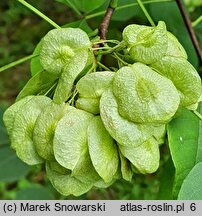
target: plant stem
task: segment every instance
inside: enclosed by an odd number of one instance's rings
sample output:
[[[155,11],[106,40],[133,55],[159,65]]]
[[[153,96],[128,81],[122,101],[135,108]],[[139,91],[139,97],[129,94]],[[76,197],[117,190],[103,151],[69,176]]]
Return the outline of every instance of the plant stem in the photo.
[[[107,71],[112,71],[110,69],[100,62],[97,62],[98,65]]]
[[[155,24],[148,12],[141,0],[137,0],[138,3],[143,12],[147,18],[151,25],[152,26],[156,27],[155,26]]]
[[[181,1],[182,0],[176,0],[176,2],[183,18],[185,24],[187,28],[188,32],[190,36],[194,47],[197,55],[199,58],[200,62],[202,62],[202,58],[201,51],[199,44],[194,31],[192,27],[192,24]]]
[[[123,60],[115,53],[113,53],[114,57],[115,58],[123,64],[128,66],[128,63]]]
[[[201,21],[202,23],[202,14],[201,16],[197,18],[193,23],[192,21],[192,27],[196,27]]]
[[[91,19],[95,17],[101,16],[106,13],[104,12],[106,11],[99,11],[101,12],[97,12],[86,16],[85,17],[86,20]],[[128,8],[135,6],[138,6],[138,3],[132,3],[128,4],[116,7],[116,11]],[[175,0],[149,0],[151,1],[141,2],[145,5],[153,3],[170,2],[172,2]]]
[[[18,1],[32,11],[46,21],[50,24],[55,28],[59,29],[62,28],[58,25],[52,20],[42,13],[37,9],[30,4],[23,0],[18,0]]]
[[[194,110],[195,111],[191,111],[202,121],[202,116],[198,111]]]
[[[87,74],[91,73],[93,70],[94,72],[94,70],[96,67],[96,61],[94,57],[94,59],[92,67],[85,73]]]
[[[93,51],[100,50],[104,50],[102,49],[109,50],[113,48],[110,47],[97,47],[90,49]]]
[[[56,87],[57,83],[56,81],[47,91],[44,95],[46,96]]]
[[[75,88],[69,101],[68,102],[69,105],[73,105],[75,101],[76,100],[74,100],[76,96],[78,93],[79,92],[75,89],[77,88]]]
[[[39,55],[38,54],[32,55],[34,54],[27,56],[18,60],[13,62],[1,67],[0,70],[0,72],[2,72],[13,67],[18,65],[22,63],[35,57]]]
[[[111,43],[118,44],[121,42],[117,40],[99,40],[101,41],[94,42],[93,45],[103,43]]]
[[[116,50],[117,51],[123,49],[125,46],[126,45],[124,41],[121,42],[115,46],[114,47],[110,47],[108,50],[102,51],[98,51],[98,55],[104,55],[112,53]]]
[[[104,14],[105,14],[106,11],[102,11],[98,12],[85,16],[85,20],[88,20],[96,17],[101,16]]]
[[[110,0],[110,2],[104,17],[103,20],[100,25],[99,31],[99,35],[101,40],[106,40],[106,34],[108,30],[109,24],[114,11],[117,5],[118,0]]]

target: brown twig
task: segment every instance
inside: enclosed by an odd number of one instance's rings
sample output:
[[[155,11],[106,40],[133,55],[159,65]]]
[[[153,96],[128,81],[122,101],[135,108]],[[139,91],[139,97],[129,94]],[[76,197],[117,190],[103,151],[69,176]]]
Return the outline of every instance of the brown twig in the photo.
[[[199,57],[200,63],[202,63],[202,56],[200,47],[194,31],[192,27],[192,24],[188,15],[187,14],[183,4],[181,0],[176,0],[176,2],[181,13],[185,24],[186,26],[192,41],[194,47],[198,57]]]
[[[104,17],[103,20],[100,25],[99,31],[99,35],[101,40],[106,40],[106,36],[108,29],[110,21],[116,6],[117,1],[113,0],[110,0],[110,2]]]

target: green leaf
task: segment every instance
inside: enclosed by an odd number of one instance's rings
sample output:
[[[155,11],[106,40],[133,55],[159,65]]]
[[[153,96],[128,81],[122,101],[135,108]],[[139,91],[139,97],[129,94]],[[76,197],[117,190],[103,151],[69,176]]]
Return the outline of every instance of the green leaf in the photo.
[[[4,126],[3,119],[3,114],[5,110],[3,109],[5,108],[0,107],[0,147],[9,143],[8,135],[6,130]]]
[[[84,12],[88,13],[93,10],[94,10],[99,7],[103,5],[104,4],[106,0],[93,0],[89,1],[83,0],[74,0],[76,5],[77,5],[78,9],[80,6],[80,10]]]
[[[43,110],[43,111],[38,117],[36,121],[34,129],[33,138],[34,144],[39,155],[43,158],[47,160],[54,160],[53,143],[53,139],[57,123],[68,110],[72,110],[70,108],[74,109],[67,104],[63,104],[65,103],[58,105],[53,102],[48,106]]]
[[[17,180],[26,176],[30,170],[30,166],[27,165],[19,160],[16,156],[15,152],[14,152],[9,148],[11,147],[3,147],[1,148],[0,149],[0,171],[1,169],[0,176],[0,182],[12,182],[17,181]]]
[[[58,76],[56,75],[51,74],[46,71],[42,71],[36,74],[29,80],[25,86],[18,95],[16,99],[16,101],[18,101],[25,97],[29,95],[40,95],[48,93],[57,83]]]
[[[106,89],[111,85],[113,78],[115,74],[114,72],[102,71],[100,72],[96,72],[88,74],[82,77],[77,83],[76,88],[78,92],[80,97],[87,98],[99,98]]]
[[[88,60],[89,52],[86,50],[85,49],[78,52],[77,52],[75,56],[71,58],[71,60],[63,69],[56,88],[53,99],[55,103],[61,104],[60,103],[66,102],[66,101],[70,95],[72,89],[74,84],[74,82],[78,76],[84,69]]]
[[[32,58],[30,65],[31,69],[31,75],[33,76],[38,73],[42,71],[43,70],[44,70],[40,62],[40,60],[39,56],[35,56],[37,57]],[[33,55],[37,55],[37,54],[39,55],[40,53],[42,44],[41,41],[40,41],[35,48],[35,49],[33,53]]]
[[[9,143],[9,141],[6,129],[1,125],[0,126],[0,147]]]
[[[178,195],[178,200],[202,200],[202,188],[201,190],[202,180],[201,176],[202,170],[202,162],[199,162],[201,163],[196,164],[192,169],[184,180],[181,187],[180,191]]]
[[[86,20],[84,19],[82,20],[80,20],[68,23],[61,27],[65,28],[70,27],[75,28],[79,28],[86,32],[88,34],[92,32],[93,31],[89,25],[88,24]]]
[[[21,160],[30,165],[33,165],[38,164],[43,162],[42,158],[40,157],[36,151],[33,141],[33,132],[36,120],[39,115],[43,110],[45,107],[51,104],[51,99],[45,96],[35,96],[29,100],[16,114],[15,120],[13,125],[13,129],[11,139],[11,145],[14,150],[15,150],[17,155]],[[21,101],[17,102],[18,103]]]
[[[76,6],[73,0],[55,0],[57,1],[64,4],[73,9],[75,13],[79,16],[81,16],[82,15],[78,8]]]
[[[177,90],[171,81],[165,77],[160,75],[149,67],[141,63],[134,63],[133,65],[120,68],[114,77],[113,86],[113,91],[114,95],[117,100],[118,108],[119,113],[125,118],[133,122],[144,123],[165,123],[169,121],[174,115],[178,108],[180,102],[180,98]]]
[[[160,168],[160,179],[159,177],[160,182],[160,186],[158,194],[158,200],[172,200],[173,198],[172,190],[175,176],[175,168],[171,158],[170,156],[169,158]]]
[[[193,8],[198,6],[202,5],[202,4],[201,0],[186,0],[184,1],[187,6],[190,7],[190,10],[193,10]]]
[[[185,178],[190,171],[198,162],[202,161],[201,132],[202,128],[201,123],[197,117],[190,111],[183,109],[181,113],[177,118],[172,120],[168,125],[167,129],[168,135],[169,146],[173,162],[176,169],[175,181],[174,184],[173,193],[174,197],[176,197],[180,189],[182,183]],[[200,109],[202,108],[200,103]]]
[[[129,20],[133,17],[135,16],[135,17],[139,16],[138,17],[142,15],[142,12],[139,6],[137,4],[136,6],[132,6],[119,10],[115,10],[114,15],[113,13],[112,20],[113,20],[121,22]],[[123,6],[129,4],[135,3],[135,1],[133,0],[118,0],[118,6]]]
[[[119,162],[117,147],[113,139],[106,130],[101,120],[100,116],[95,116],[91,121],[88,127],[88,146],[91,159],[94,167],[97,172],[105,182],[110,182],[112,181],[114,176],[117,171]]]
[[[91,11],[99,7],[105,3],[105,0],[93,0],[89,1],[83,0],[71,0],[71,5],[69,4],[69,0],[59,0],[57,1],[63,2],[63,3],[68,5],[69,7],[73,7],[73,6],[77,8],[79,10],[86,13]]]
[[[26,188],[25,188],[18,190],[16,194],[16,198],[14,199],[19,200],[53,200],[54,198],[54,194],[47,190],[48,189],[40,185],[36,185],[38,186],[34,186]]]
[[[54,154],[56,159],[59,164],[66,168],[70,170],[73,170],[76,166],[79,161],[80,157],[86,152],[87,148],[87,128],[90,120],[92,119],[93,115],[84,111],[76,109],[71,111],[64,115],[58,123],[55,132],[53,143]]]

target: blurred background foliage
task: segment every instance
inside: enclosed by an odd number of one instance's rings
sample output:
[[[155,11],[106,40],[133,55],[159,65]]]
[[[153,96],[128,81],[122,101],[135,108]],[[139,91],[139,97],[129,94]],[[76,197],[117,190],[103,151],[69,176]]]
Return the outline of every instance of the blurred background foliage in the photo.
[[[174,171],[173,165],[170,159],[167,145],[163,145],[161,149],[161,164],[159,169],[155,174],[143,176],[144,175],[135,175],[132,182],[119,181],[109,188],[101,190],[92,190],[86,194],[78,198],[61,196],[51,185],[44,173],[44,167],[40,166],[28,166],[19,160],[9,146],[9,140],[3,124],[2,117],[4,111],[8,106],[14,102],[16,96],[31,76],[29,66],[29,61],[25,63],[0,74],[0,199],[160,199],[169,198],[170,189],[169,185],[172,184],[172,178]],[[16,0],[2,0],[0,4],[0,66],[2,66],[32,53],[39,40],[53,27],[34,14],[22,5]],[[90,33],[99,27],[109,0],[99,0],[95,1],[79,0],[31,0],[27,1],[60,25],[79,27]],[[155,0],[151,1],[145,0],[147,9],[154,21],[163,20],[166,22],[169,31],[176,35],[185,48],[192,64],[201,72],[201,67],[197,56],[187,30],[185,26],[180,12],[175,1]],[[144,24],[150,25],[135,0],[119,0],[118,8],[115,12],[110,23],[108,34],[108,39],[121,39],[121,32],[125,26],[131,23]],[[202,15],[202,0],[183,0],[190,18],[193,22]],[[202,22],[197,24],[194,29],[201,48],[202,46]],[[164,171],[165,166],[169,167],[169,173]],[[164,185],[159,183],[164,181]]]

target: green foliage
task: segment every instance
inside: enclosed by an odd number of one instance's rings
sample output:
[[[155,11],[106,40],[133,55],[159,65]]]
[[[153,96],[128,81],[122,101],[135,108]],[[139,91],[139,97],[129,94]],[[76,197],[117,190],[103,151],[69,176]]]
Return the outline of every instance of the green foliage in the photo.
[[[202,161],[201,140],[201,123],[197,117],[194,114],[187,110],[182,110],[180,115],[175,119],[168,125],[168,140],[172,158],[176,171],[173,192],[175,198],[179,192],[181,185],[185,178],[194,166],[198,163]]]
[[[26,176],[30,170],[30,167],[17,158],[16,154],[7,146],[5,147],[1,147],[0,150],[0,159],[1,157],[0,168],[1,171],[0,176],[0,181],[5,182],[13,182],[21,178]]]
[[[172,160],[170,156],[163,165],[163,169],[161,169],[159,174],[160,176],[160,180],[159,178],[160,183],[159,190],[158,192],[157,199],[162,200],[173,200],[173,190],[172,190],[175,177],[175,168]]]
[[[184,0],[185,4],[187,4],[190,9],[197,6],[201,6],[202,4],[202,2],[199,0]]]
[[[52,200],[54,199],[54,195],[50,192],[52,191],[48,191],[47,188],[44,187],[39,185],[35,185],[37,186],[33,186],[26,188],[20,189],[16,194],[16,200]]]
[[[85,19],[81,19],[83,20],[80,20],[68,23],[63,26],[65,28],[70,27],[75,28],[79,28],[86,32],[88,34],[92,33],[93,30],[92,29],[89,25]]]
[[[5,110],[1,107],[0,108],[0,148],[3,146],[8,144],[9,142],[8,136],[5,128],[3,122],[3,114]]]
[[[201,188],[202,182],[201,176],[202,170],[202,162],[198,163],[197,163],[190,172],[184,180],[182,185],[178,196],[178,200],[201,200],[202,198],[202,192],[200,188]]]
[[[116,10],[114,14],[113,15],[112,20],[121,22],[130,20],[132,18],[135,16],[137,17],[138,16],[141,14],[142,14],[142,12],[140,8],[134,5],[131,5],[131,6],[123,10]],[[133,4],[136,2],[133,0],[119,0],[118,3],[118,5],[119,7],[127,5]]]
[[[70,7],[78,13],[78,11],[84,12],[86,13],[90,12],[95,9],[99,7],[103,4],[104,4],[105,0],[93,0],[89,1],[83,0],[57,0],[57,1],[65,4]]]
[[[11,144],[20,159],[31,165],[42,163],[45,158],[47,175],[55,188],[63,195],[80,195],[91,189],[93,186],[102,187],[108,186],[121,177],[128,180],[132,179],[132,172],[138,172],[143,174],[152,173],[158,169],[160,158],[159,145],[164,142],[165,134],[165,124],[171,121],[176,112],[187,106],[196,106],[201,95],[201,80],[192,65],[184,67],[178,61],[183,61],[188,65],[186,53],[175,37],[166,31],[166,26],[164,22],[160,22],[156,27],[133,25],[126,27],[123,32],[123,40],[113,47],[104,47],[96,54],[92,52],[94,48],[88,36],[82,29],[74,28],[54,29],[47,33],[42,40],[39,52],[39,67],[43,66],[43,71],[36,73],[27,84],[19,95],[18,101],[7,110],[4,115],[4,120],[11,138]],[[98,59],[97,55],[111,54],[117,59],[118,68],[113,72],[106,71],[93,73]],[[54,82],[56,77],[60,78],[56,86],[48,86],[51,90],[51,95],[49,90],[42,96],[46,86],[40,85],[49,82],[52,73]],[[83,99],[98,99],[93,108],[93,103],[82,105],[80,101],[75,104],[75,100]],[[181,91],[188,86],[188,80],[192,82],[193,91]],[[173,57],[177,58],[177,62],[171,61],[165,66],[164,60]],[[85,110],[101,115],[96,117]],[[179,73],[175,76],[175,70],[178,66]],[[123,61],[118,57],[123,55]],[[180,98],[179,90],[183,94]],[[102,67],[106,68],[101,62]],[[42,95],[38,95],[39,91]]]
[[[40,60],[38,56],[37,56],[33,58],[32,59],[30,65],[30,69],[32,76],[33,76],[38,73],[42,71],[43,71],[43,67],[40,62]],[[35,55],[39,55],[41,48],[42,45],[41,40],[37,45],[33,53]]]
[[[26,84],[22,90],[21,90],[16,99],[16,101],[20,100],[24,98],[29,95],[38,95],[52,93],[50,92],[53,86],[54,87],[56,83],[57,85],[58,80],[58,76],[50,75],[51,74],[44,70],[40,71],[38,71]]]

